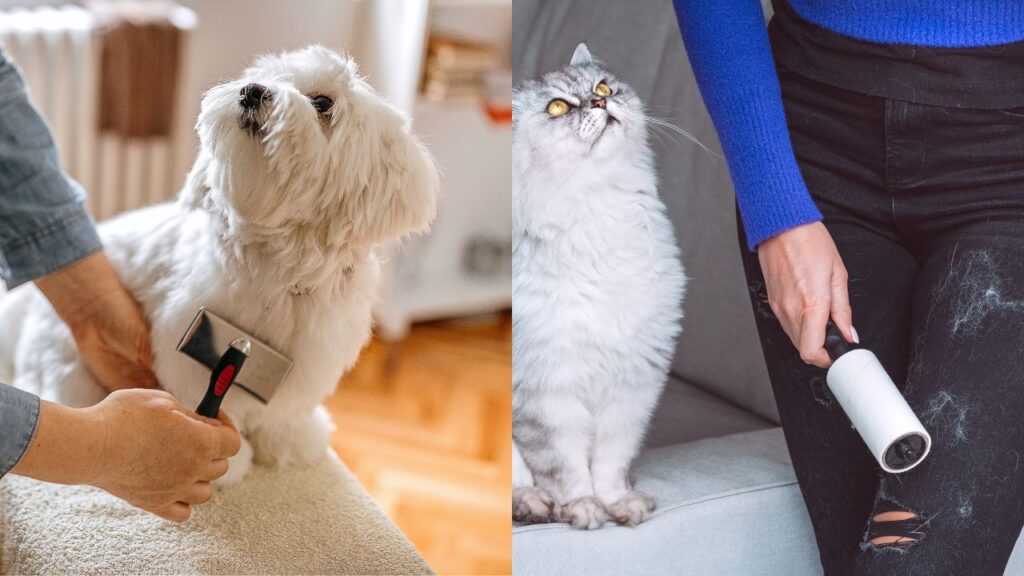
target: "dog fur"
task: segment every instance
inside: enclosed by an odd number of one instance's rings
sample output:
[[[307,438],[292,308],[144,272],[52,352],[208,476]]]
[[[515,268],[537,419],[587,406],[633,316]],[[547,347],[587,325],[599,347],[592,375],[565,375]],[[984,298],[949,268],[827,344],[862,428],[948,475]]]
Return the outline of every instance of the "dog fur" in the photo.
[[[406,118],[381,99],[358,74],[354,61],[316,45],[299,51],[261,57],[239,79],[214,87],[204,95],[197,126],[202,148],[177,201],[128,213],[99,226],[106,252],[150,321],[156,373],[163,386],[189,407],[198,404],[209,382],[209,370],[174,349],[199,307],[205,306],[291,358],[295,365],[267,406],[239,390],[228,393],[222,406],[243,433],[243,445],[220,484],[236,483],[246,474],[253,459],[282,466],[306,463],[324,455],[331,423],[320,405],[355,361],[371,332],[371,312],[378,290],[380,267],[374,247],[413,232],[426,230],[435,213],[438,176],[431,156],[410,132]],[[105,394],[79,359],[71,334],[38,290],[29,285],[7,295],[0,306],[0,323],[8,332],[0,357],[13,385],[66,405],[85,406],[98,402]],[[254,110],[241,106],[240,91],[252,82],[264,86],[268,95]],[[322,94],[335,101],[325,115],[314,108],[312,99]]]

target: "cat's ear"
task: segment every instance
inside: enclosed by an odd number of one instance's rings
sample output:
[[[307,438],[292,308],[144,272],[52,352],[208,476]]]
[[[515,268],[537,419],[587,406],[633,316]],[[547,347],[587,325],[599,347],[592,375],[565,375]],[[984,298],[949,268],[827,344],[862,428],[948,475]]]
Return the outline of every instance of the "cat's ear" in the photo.
[[[585,64],[591,62],[593,59],[586,43],[582,42],[576,47],[569,65],[574,66]]]

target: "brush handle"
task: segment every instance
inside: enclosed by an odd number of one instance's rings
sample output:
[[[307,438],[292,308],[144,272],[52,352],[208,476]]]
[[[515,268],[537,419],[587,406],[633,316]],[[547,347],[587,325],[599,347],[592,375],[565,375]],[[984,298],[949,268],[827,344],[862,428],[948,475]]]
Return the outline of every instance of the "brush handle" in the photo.
[[[207,391],[196,411],[200,415],[211,418],[216,418],[224,396],[235,380],[247,357],[246,353],[231,345],[226,352],[222,355],[211,375],[210,383]]]

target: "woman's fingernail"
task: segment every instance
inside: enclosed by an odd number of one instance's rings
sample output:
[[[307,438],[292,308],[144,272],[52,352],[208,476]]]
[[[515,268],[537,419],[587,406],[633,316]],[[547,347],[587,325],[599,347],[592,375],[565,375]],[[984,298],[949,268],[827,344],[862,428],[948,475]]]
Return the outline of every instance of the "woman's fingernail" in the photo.
[[[861,343],[860,342],[859,336],[855,328],[851,325],[850,327],[850,331],[853,338],[853,342],[857,344]]]

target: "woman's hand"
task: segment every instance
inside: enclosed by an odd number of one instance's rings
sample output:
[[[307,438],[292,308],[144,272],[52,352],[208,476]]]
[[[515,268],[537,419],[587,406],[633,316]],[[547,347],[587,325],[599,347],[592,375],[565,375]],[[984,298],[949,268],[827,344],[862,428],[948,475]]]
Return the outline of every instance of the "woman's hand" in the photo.
[[[109,392],[126,388],[158,388],[158,382],[152,371],[153,359],[148,324],[138,304],[122,284],[116,272],[104,253],[101,251],[65,268],[37,280],[36,285],[41,290],[70,329],[84,363],[100,385]]]
[[[88,484],[101,488],[135,506],[169,520],[180,522],[187,520],[193,506],[209,500],[212,495],[211,482],[228,471],[228,459],[240,450],[240,435],[223,411],[216,420],[199,416],[164,391],[135,389],[115,391],[94,407],[77,409],[41,401],[39,420],[32,442],[14,469],[14,473],[46,481],[67,484]]]
[[[766,284],[769,303],[778,320],[806,363],[825,368],[832,364],[824,347],[826,325],[830,316],[847,341],[860,342],[852,324],[852,316],[847,287],[848,275],[833,241],[821,221],[788,230],[761,243],[758,248],[758,256]]]

